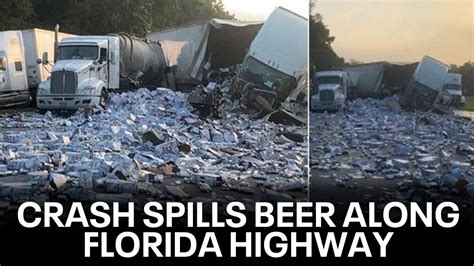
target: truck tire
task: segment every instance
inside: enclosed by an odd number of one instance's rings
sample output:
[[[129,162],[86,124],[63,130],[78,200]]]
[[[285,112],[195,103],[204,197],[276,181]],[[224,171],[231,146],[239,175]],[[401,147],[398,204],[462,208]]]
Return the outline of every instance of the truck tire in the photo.
[[[106,89],[104,87],[101,92],[100,100],[99,105],[103,108],[105,109],[107,106],[108,98],[108,94]]]

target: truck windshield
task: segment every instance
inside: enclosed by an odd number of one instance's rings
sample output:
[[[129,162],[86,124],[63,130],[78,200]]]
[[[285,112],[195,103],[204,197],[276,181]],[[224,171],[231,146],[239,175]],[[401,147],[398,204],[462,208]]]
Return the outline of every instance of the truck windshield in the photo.
[[[241,70],[241,78],[247,81],[252,82],[258,85],[263,86],[269,89],[276,90],[294,89],[296,82],[296,78],[279,71],[265,64],[250,56],[248,56],[242,65]]]
[[[59,49],[58,60],[94,60],[98,59],[98,46],[60,46]]]
[[[342,84],[342,78],[337,76],[321,76],[317,78],[317,82],[319,85],[328,84]]]
[[[445,84],[445,89],[448,90],[461,90],[461,87],[459,85],[451,84],[447,84],[446,86]]]

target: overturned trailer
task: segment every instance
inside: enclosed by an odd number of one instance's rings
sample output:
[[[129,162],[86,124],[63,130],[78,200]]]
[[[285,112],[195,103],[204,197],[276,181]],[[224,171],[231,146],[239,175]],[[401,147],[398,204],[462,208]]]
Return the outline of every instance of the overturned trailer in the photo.
[[[446,88],[446,78],[448,74],[448,66],[442,62],[429,56],[424,56],[419,63],[403,64],[405,65],[392,64],[384,61],[365,64],[353,65],[342,68],[353,78],[354,86],[350,98],[367,98],[365,97],[380,98],[397,94],[401,96],[399,102],[402,108],[409,110],[418,109],[427,111],[434,108],[445,113],[450,105],[456,105],[460,103],[462,99],[462,95],[459,91],[453,92]]]
[[[442,107],[439,105],[444,95],[449,95],[444,89],[445,80],[448,73],[449,67],[442,62],[429,56],[424,56],[417,67],[413,76],[408,86],[400,99],[400,105],[404,108],[410,110],[414,109],[429,110],[435,107]]]
[[[383,75],[385,67],[390,63],[386,62],[375,62],[365,64],[353,65],[343,68],[342,70],[348,73],[351,78],[352,78],[354,86],[354,90],[352,90],[352,95],[348,95],[352,98],[363,97],[375,97],[381,95],[383,92]]]
[[[394,64],[384,61],[370,63],[353,65],[341,68],[351,76],[354,86],[349,97],[353,99],[356,98],[365,98],[369,97],[376,98],[380,98],[401,93],[408,85],[414,73],[418,63],[404,64]]]
[[[259,109],[262,114],[270,113],[278,109],[297,86],[298,80],[303,76],[307,78],[306,74],[308,66],[307,50],[308,48],[308,22],[306,18],[287,9],[280,7],[275,9],[266,21],[262,28],[252,42],[248,52],[233,81],[231,91],[233,97],[241,100],[245,105],[257,110]]]
[[[403,92],[407,88],[414,73],[419,63],[415,62],[416,63],[404,64],[389,64],[385,66],[382,83],[386,89],[389,94],[399,94]]]
[[[164,51],[168,65],[174,67],[176,82],[182,86],[193,86],[201,83],[206,80],[207,75],[214,69],[224,68],[236,65],[242,62],[251,43],[262,26],[263,22],[247,22],[217,19],[209,19],[211,20],[201,21],[195,23],[148,34],[147,39],[160,42]]]

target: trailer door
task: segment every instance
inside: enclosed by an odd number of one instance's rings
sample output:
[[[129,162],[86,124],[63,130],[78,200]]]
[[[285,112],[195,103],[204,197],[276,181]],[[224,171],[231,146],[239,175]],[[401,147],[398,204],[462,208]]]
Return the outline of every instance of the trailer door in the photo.
[[[108,49],[104,47],[100,47],[99,56],[99,75],[100,79],[104,81],[106,84],[106,88],[109,88],[109,72],[108,53]]]
[[[0,52],[0,92],[5,90],[6,86],[6,81],[5,77],[6,71],[7,70],[6,67],[7,67],[6,62],[5,54],[2,52]]]

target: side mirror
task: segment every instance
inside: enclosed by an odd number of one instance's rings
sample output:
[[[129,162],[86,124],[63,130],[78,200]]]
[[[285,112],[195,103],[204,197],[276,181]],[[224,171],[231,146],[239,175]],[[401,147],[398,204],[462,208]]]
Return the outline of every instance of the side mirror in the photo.
[[[98,60],[94,60],[92,63],[91,69],[92,71],[96,71],[98,68],[99,64]]]
[[[48,52],[44,52],[42,56],[42,60],[41,61],[43,62],[40,62],[44,65],[47,65],[49,63],[48,56]]]
[[[113,50],[110,54],[110,61],[112,65],[115,65],[117,62],[116,52],[114,51]]]

